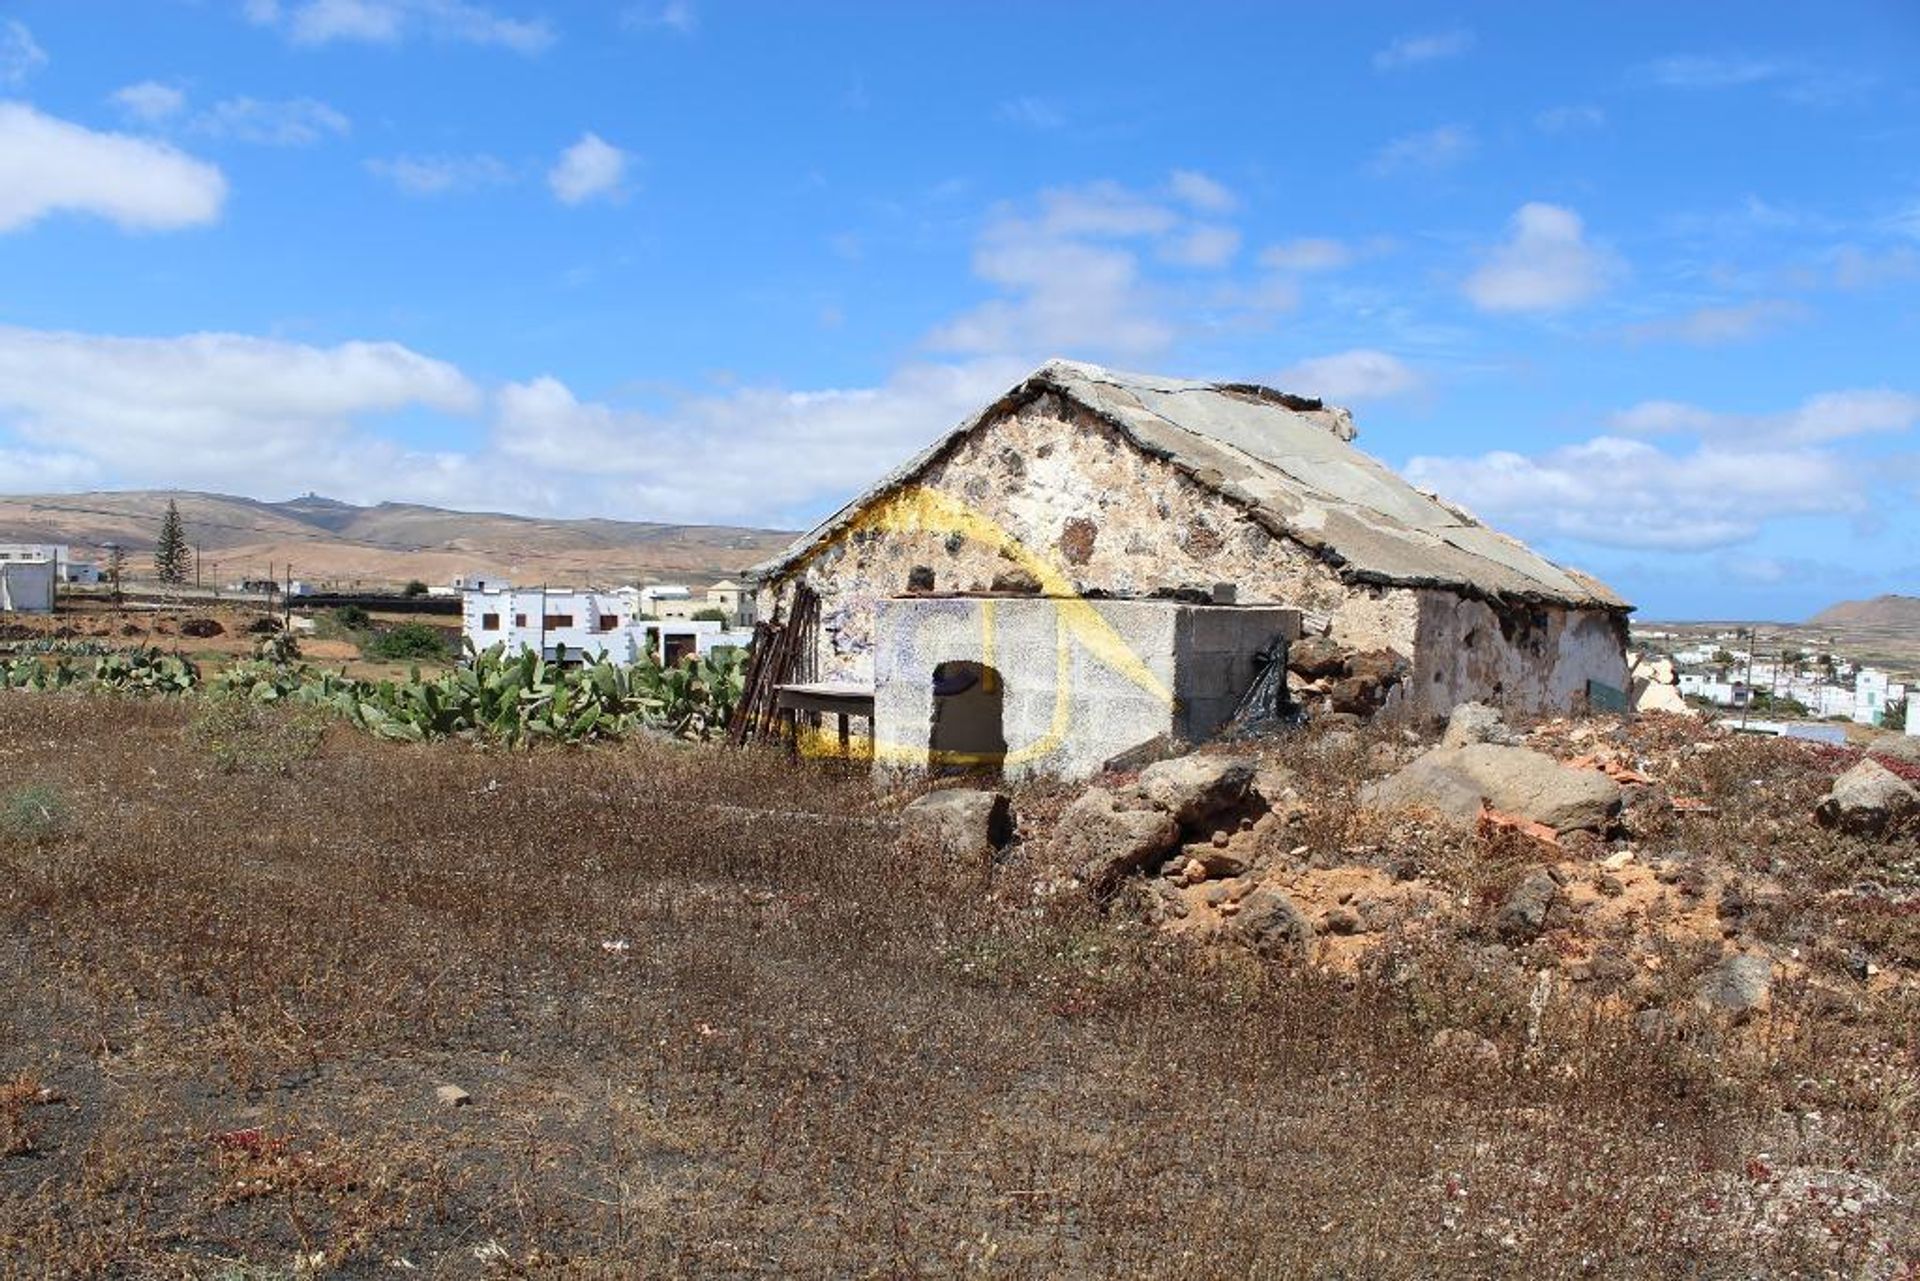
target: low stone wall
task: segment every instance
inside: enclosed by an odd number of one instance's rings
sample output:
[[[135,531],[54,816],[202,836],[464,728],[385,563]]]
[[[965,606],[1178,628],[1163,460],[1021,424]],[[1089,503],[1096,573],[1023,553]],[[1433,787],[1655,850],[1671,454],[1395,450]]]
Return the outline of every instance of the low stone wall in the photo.
[[[1159,601],[970,596],[893,598],[877,602],[874,628],[876,701],[874,759],[880,769],[921,769],[952,765],[997,769],[1009,776],[1044,774],[1076,779],[1094,774],[1110,759],[1159,740],[1203,741],[1226,723],[1258,673],[1257,655],[1274,641],[1298,636],[1299,614],[1284,608],[1198,605]]]

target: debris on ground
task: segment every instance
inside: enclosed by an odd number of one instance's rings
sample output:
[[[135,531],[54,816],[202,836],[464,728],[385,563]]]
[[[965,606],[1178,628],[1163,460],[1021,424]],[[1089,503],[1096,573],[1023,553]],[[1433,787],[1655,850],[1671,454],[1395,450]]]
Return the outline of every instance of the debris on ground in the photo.
[[[1912,930],[1920,873],[1899,835],[1920,815],[1920,791],[1859,752],[1735,734],[1698,718],[1660,715],[1551,719],[1516,728],[1492,708],[1471,703],[1456,709],[1437,741],[1403,725],[1354,726],[1330,717],[1295,733],[1159,761],[1056,802],[1024,836],[1060,876],[1075,878],[1107,913],[1130,913],[1192,942],[1238,947],[1269,958],[1358,971],[1403,948],[1447,941],[1503,971],[1560,974],[1563,988],[1643,1014],[1652,1029],[1679,1005],[1737,1024],[1774,1009],[1783,983],[1801,999],[1847,1002],[1854,993],[1920,992],[1913,963],[1920,948]],[[1297,673],[1318,680],[1351,658],[1315,641],[1290,656]]]

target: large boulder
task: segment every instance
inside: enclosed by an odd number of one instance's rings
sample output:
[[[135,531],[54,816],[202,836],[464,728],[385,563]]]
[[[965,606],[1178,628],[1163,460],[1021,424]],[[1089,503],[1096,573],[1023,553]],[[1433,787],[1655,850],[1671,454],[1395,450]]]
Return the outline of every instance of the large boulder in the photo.
[[[1013,824],[1009,799],[1004,793],[966,788],[952,788],[932,791],[910,803],[899,816],[902,832],[939,850],[942,855],[957,861],[987,860],[1011,839]]]
[[[1091,789],[1074,802],[1060,817],[1055,840],[1058,855],[1077,869],[1078,876],[1097,896],[1109,893],[1122,877],[1162,862],[1180,843],[1180,828],[1171,814],[1158,809],[1124,809],[1113,792],[1102,789]]]
[[[1343,677],[1347,671],[1347,651],[1327,636],[1312,636],[1293,642],[1288,646],[1287,661],[1289,670],[1310,680]]]
[[[1619,785],[1599,770],[1569,768],[1545,755],[1523,747],[1482,743],[1459,747],[1440,747],[1421,755],[1396,774],[1362,789],[1362,803],[1381,809],[1426,809],[1469,821],[1478,818],[1483,800],[1495,810],[1544,824],[1561,833],[1579,830],[1606,831],[1620,812],[1623,800]]]
[[[1500,712],[1491,706],[1476,702],[1467,702],[1455,706],[1451,713],[1440,746],[1451,748],[1465,747],[1483,743],[1511,744],[1517,738],[1506,724]]]
[[[1261,886],[1241,900],[1238,913],[1233,919],[1232,931],[1262,955],[1275,958],[1304,956],[1315,935],[1313,925],[1294,903],[1278,890],[1270,886]]]
[[[1867,757],[1836,779],[1828,796],[1819,803],[1815,815],[1822,824],[1859,835],[1878,836],[1920,813],[1920,792],[1877,761]]]
[[[1182,828],[1196,829],[1217,816],[1236,812],[1247,805],[1258,768],[1256,761],[1235,757],[1204,755],[1192,755],[1153,763],[1143,770],[1136,786],[1139,796],[1171,815]]]

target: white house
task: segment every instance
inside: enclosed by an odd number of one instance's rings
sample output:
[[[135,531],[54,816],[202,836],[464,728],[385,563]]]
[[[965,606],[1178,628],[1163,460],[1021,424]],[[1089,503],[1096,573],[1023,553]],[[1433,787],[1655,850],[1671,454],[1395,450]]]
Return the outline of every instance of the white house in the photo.
[[[1749,686],[1743,681],[1720,681],[1701,673],[1681,673],[1678,677],[1678,686],[1683,696],[1697,697],[1722,707],[1745,707],[1749,697]]]
[[[549,659],[564,657],[629,664],[648,656],[669,666],[688,656],[704,656],[722,646],[744,647],[752,641],[752,632],[731,630],[716,620],[646,618],[641,589],[604,590],[541,587],[466,591],[463,600],[463,634],[478,651],[503,644],[509,653],[531,648]]]
[[[72,559],[70,544],[54,544],[0,543],[0,562],[10,562],[48,560],[54,562],[56,582],[72,584],[94,584],[100,582],[100,570],[96,562]]]
[[[1887,673],[1874,668],[1861,668],[1857,675],[1855,685],[1855,696],[1852,718],[1856,723],[1870,726],[1878,724],[1882,713],[1890,699],[1889,679]]]
[[[50,557],[31,559],[11,556],[0,560],[0,612],[51,613],[54,609],[56,586],[57,562]]]
[[[1920,738],[1920,699],[1908,698],[1905,726],[1906,735]]]
[[[755,598],[752,590],[730,578],[711,584],[700,596],[687,586],[678,584],[656,584],[636,589],[640,612],[648,617],[664,620],[688,620],[703,612],[717,611],[724,615],[723,626],[749,629],[755,620]]]
[[[455,592],[474,591],[496,592],[512,588],[512,584],[505,575],[491,571],[480,570],[457,576],[451,581],[451,587]]]

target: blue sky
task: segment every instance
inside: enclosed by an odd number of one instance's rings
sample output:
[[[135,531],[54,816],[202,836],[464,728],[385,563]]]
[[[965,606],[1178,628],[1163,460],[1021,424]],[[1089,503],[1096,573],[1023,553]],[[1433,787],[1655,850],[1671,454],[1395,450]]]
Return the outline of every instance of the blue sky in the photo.
[[[573,516],[805,525],[1053,354],[1178,375],[1263,381],[1351,406],[1367,450],[1555,557],[1602,575],[1653,616],[1798,617],[1839,597],[1920,589],[1920,16],[1914,5],[1456,6],[743,5],[697,0],[0,0],[0,491],[176,485],[278,498],[302,492]]]

